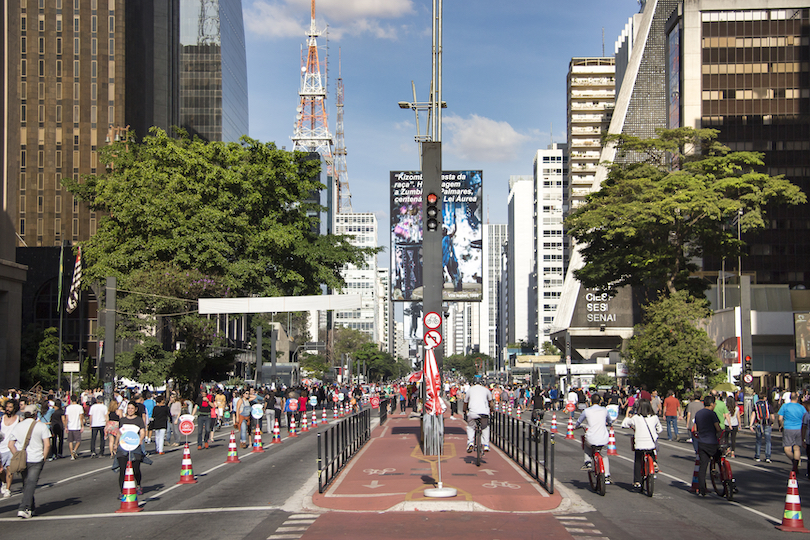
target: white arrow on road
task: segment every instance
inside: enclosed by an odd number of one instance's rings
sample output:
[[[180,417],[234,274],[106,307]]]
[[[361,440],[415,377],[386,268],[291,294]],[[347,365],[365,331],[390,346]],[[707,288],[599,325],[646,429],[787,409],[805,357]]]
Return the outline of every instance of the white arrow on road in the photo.
[[[378,484],[380,483],[376,480],[373,480],[370,485],[364,485],[364,487],[367,487],[373,489],[377,488],[382,487],[385,485],[383,484]]]
[[[481,472],[483,472],[489,475],[489,476],[493,476],[494,475],[496,471],[495,470],[487,469],[482,469]]]

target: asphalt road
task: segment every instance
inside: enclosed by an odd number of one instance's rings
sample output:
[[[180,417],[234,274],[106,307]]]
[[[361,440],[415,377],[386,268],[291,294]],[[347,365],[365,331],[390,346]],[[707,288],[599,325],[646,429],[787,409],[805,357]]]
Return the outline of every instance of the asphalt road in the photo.
[[[192,463],[199,483],[179,486],[182,447],[173,447],[163,456],[154,456],[155,465],[142,467],[144,496],[138,497],[144,511],[132,514],[115,514],[119,507],[117,474],[110,471],[111,458],[62,460],[46,464],[37,491],[37,516],[29,521],[15,517],[22,483],[15,481],[12,498],[0,500],[0,529],[4,538],[54,537],[77,538],[156,538],[172,536],[200,539],[262,539],[389,538],[396,540],[412,537],[417,530],[403,514],[370,513],[321,515],[307,504],[316,488],[316,439],[314,431],[272,446],[263,455],[240,450],[241,464],[226,464],[228,431],[219,431],[213,448],[199,451],[192,447]],[[703,499],[688,492],[695,464],[691,443],[661,441],[655,497],[650,498],[632,489],[632,460],[628,431],[616,429],[618,456],[611,456],[612,482],[604,498],[590,491],[586,473],[579,470],[583,460],[578,431],[576,440],[565,440],[565,422],[559,422],[562,429],[556,440],[556,485],[573,503],[564,513],[511,516],[537,534],[521,533],[520,538],[545,538],[544,533],[555,529],[555,538],[647,539],[654,534],[668,539],[693,538],[748,540],[777,537],[783,534],[773,528],[783,517],[789,467],[777,437],[771,464],[753,462],[754,436],[742,431],[738,438],[737,458],[731,461],[739,490],[732,503],[713,494]],[[507,528],[474,524],[483,516],[454,514],[419,519],[420,524],[456,523],[455,527],[470,525],[463,536],[470,540],[511,538]],[[810,505],[810,480],[799,477],[801,498]]]

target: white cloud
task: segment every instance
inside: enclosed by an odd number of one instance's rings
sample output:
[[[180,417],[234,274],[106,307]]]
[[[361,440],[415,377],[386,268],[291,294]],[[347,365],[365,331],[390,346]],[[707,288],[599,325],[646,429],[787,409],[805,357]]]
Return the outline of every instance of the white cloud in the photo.
[[[533,137],[519,133],[507,122],[494,120],[473,114],[466,118],[453,115],[443,115],[442,124],[444,147],[447,152],[462,159],[478,162],[508,162],[517,159],[522,153],[522,146]]]
[[[324,30],[328,22],[330,39],[339,39],[343,34],[358,35],[370,35],[376,38],[395,39],[399,31],[385,20],[397,19],[414,13],[413,0],[318,0],[316,4],[316,25],[320,30]],[[308,30],[310,23],[310,0],[254,0],[252,4],[244,7],[244,15],[245,25],[248,32],[273,39],[304,36]]]

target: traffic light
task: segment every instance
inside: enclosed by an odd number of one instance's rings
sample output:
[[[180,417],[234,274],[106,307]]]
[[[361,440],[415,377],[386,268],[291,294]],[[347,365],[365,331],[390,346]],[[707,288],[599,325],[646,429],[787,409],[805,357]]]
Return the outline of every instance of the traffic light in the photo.
[[[438,206],[439,202],[439,196],[434,193],[429,193],[427,196],[427,206],[425,210],[426,222],[426,227],[428,231],[434,231],[438,230],[439,222],[439,210]]]
[[[752,374],[752,360],[750,355],[746,355],[744,359],[744,361],[743,370],[744,374]]]

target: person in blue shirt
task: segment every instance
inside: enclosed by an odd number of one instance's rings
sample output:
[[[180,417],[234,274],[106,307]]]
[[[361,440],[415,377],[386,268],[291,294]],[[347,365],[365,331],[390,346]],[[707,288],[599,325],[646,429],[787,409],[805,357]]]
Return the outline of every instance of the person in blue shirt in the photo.
[[[798,474],[798,470],[803,442],[802,437],[802,420],[806,409],[798,402],[799,397],[797,392],[791,392],[790,397],[790,402],[783,404],[777,413],[781,423],[783,431],[783,445],[785,454],[793,462],[793,471]]]

